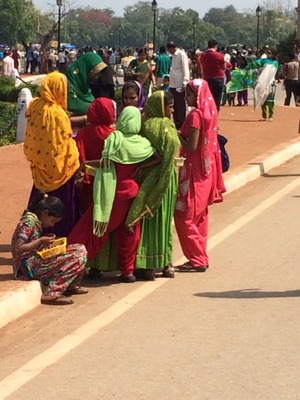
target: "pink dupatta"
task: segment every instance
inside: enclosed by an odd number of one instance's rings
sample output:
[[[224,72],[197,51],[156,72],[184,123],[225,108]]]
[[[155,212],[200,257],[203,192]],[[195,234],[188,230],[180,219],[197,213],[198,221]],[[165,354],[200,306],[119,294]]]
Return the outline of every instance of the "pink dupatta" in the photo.
[[[222,174],[222,165],[221,154],[217,138],[218,130],[218,112],[207,82],[202,79],[194,79],[189,82],[189,85],[197,97],[197,109],[200,115],[202,124],[201,131],[202,135],[201,158],[203,162],[203,174],[207,176],[212,173],[214,174],[213,185],[211,196],[210,203],[222,201],[223,199],[222,193],[226,192]]]

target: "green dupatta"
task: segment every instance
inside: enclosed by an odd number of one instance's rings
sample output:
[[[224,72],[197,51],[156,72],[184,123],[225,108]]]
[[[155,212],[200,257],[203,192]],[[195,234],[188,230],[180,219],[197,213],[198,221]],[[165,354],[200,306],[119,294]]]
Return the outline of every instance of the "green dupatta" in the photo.
[[[68,110],[76,115],[85,115],[87,112],[91,104],[94,100],[94,96],[93,96],[89,86],[89,74],[95,67],[100,71],[107,67],[107,66],[99,55],[95,53],[90,52],[85,54],[74,62],[67,70],[66,74],[68,81]]]
[[[148,100],[145,109],[146,119],[141,134],[149,140],[156,149],[163,157],[162,163],[148,170],[139,191],[138,195],[133,202],[128,214],[126,221],[127,226],[131,226],[137,223],[143,216],[153,217],[155,213],[160,206],[167,191],[170,181],[173,168],[175,169],[174,160],[178,153],[180,146],[177,130],[173,122],[164,116],[164,91],[156,91]]]
[[[115,196],[117,182],[114,162],[125,164],[135,164],[144,161],[153,155],[156,150],[147,139],[139,135],[141,127],[141,112],[135,107],[128,106],[122,112],[117,123],[117,130],[112,133],[105,141],[99,168],[96,169],[96,174],[94,182],[94,202],[93,231],[96,236],[102,237],[107,229]]]

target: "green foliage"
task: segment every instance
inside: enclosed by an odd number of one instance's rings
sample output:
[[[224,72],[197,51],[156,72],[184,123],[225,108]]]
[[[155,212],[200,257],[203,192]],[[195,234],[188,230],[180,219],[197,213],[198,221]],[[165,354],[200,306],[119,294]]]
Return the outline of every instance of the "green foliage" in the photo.
[[[0,7],[1,11],[0,16],[0,32],[1,42],[13,46],[22,40],[31,40],[36,39],[36,34],[38,23],[38,18],[41,13],[36,10],[31,0],[0,0]]]
[[[10,125],[10,122],[14,119],[16,115],[17,109],[17,104],[8,103],[0,101],[0,116],[1,114],[0,122],[0,146],[2,146],[10,144],[15,142],[16,138],[17,124],[17,120],[15,119],[14,122],[10,128],[4,132],[1,131],[6,126]]]
[[[234,6],[230,5],[223,8],[211,8],[205,15],[203,19],[199,18],[198,12],[192,9],[184,10],[179,7],[168,9],[159,8],[157,13],[156,30],[156,48],[170,40],[172,40],[186,48],[191,48],[195,42],[202,49],[206,47],[208,39],[215,37],[221,46],[227,46],[234,43],[240,43],[255,47],[257,38],[257,20],[254,9],[239,13]],[[118,47],[120,41],[123,47],[140,47],[153,41],[154,17],[151,6],[151,1],[139,1],[133,5],[125,7],[122,18],[115,16],[113,9],[95,9],[90,7],[80,8],[71,8],[65,13],[61,23],[61,42],[68,42],[74,44],[79,48],[89,45],[95,48],[110,46]],[[38,32],[44,35],[49,31],[57,17],[56,11],[48,12],[43,14],[34,7],[32,0],[0,0],[0,36],[2,42],[13,45],[20,41],[41,43],[42,39]],[[283,40],[287,39],[294,33],[296,14],[289,0],[264,0],[262,8],[262,14],[260,20],[260,44],[275,47]],[[196,21],[196,31],[192,26]]]
[[[80,48],[87,46],[91,46],[95,48],[99,48],[99,45],[103,43],[109,43],[111,39],[112,28],[113,22],[112,17],[101,10],[93,9],[88,7],[84,9],[79,8],[75,10],[71,10],[65,17],[62,24],[63,27],[62,32],[62,41],[76,44]],[[110,11],[110,15],[114,12]]]
[[[294,39],[296,35],[296,32],[294,31],[288,36],[286,36],[281,40],[277,46],[278,56],[279,62],[282,64],[286,62],[287,57],[291,51],[292,53],[294,49],[294,47],[293,49]]]
[[[17,103],[19,94],[22,89],[26,87],[27,88],[29,88],[31,92],[33,97],[37,96],[39,92],[39,86],[34,84],[22,84],[15,88],[15,84],[13,79],[9,77],[2,76],[1,78],[0,76],[0,101],[13,103]]]

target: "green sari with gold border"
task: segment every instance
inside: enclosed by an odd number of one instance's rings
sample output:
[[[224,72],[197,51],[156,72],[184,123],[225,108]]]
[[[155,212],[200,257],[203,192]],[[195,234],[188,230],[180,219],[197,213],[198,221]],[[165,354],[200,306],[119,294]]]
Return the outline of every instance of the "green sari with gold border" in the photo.
[[[173,253],[173,228],[172,223],[177,195],[178,184],[177,169],[174,162],[180,147],[177,130],[173,122],[164,116],[164,91],[156,91],[148,100],[145,108],[146,118],[142,129],[141,134],[147,138],[156,149],[163,157],[162,163],[146,171],[146,175],[142,183],[139,194],[134,201],[127,217],[127,224],[129,225],[142,218],[142,235],[136,261],[136,268],[145,269],[161,269],[172,263]]]

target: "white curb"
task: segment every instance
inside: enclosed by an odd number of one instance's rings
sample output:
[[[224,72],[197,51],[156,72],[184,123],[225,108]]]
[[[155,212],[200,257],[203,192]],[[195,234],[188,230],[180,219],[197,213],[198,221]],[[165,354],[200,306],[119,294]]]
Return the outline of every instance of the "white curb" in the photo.
[[[10,322],[30,311],[39,305],[40,305],[40,301],[42,292],[40,284],[38,281],[25,281],[21,282],[16,280],[16,288],[11,291],[6,293],[1,297],[0,302],[0,328],[1,328]]]
[[[273,149],[251,160],[246,164],[228,171],[224,174],[224,178],[227,194],[239,188],[263,175],[272,169],[282,164],[300,154],[300,142],[299,137],[291,141],[275,146]]]

